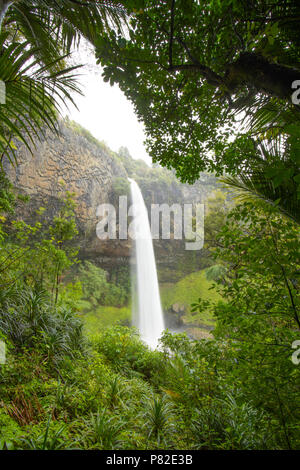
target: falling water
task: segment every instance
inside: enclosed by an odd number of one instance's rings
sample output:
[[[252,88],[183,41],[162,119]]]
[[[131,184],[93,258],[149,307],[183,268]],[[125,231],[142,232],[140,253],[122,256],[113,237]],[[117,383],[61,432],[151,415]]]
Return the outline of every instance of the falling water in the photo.
[[[139,329],[142,340],[146,342],[150,348],[155,349],[158,345],[158,341],[162,334],[164,327],[163,315],[161,306],[156,266],[150,227],[148,217],[147,209],[144,202],[142,194],[138,185],[134,180],[129,179],[130,183],[133,208],[132,234],[135,239],[135,262],[134,266],[135,272],[133,276],[136,280],[132,299],[136,298],[136,312],[133,311],[133,321],[136,327]]]

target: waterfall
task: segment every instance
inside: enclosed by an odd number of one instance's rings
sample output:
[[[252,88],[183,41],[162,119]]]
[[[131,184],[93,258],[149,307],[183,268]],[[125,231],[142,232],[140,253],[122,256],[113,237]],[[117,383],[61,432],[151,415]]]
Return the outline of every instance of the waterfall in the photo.
[[[158,280],[151,233],[147,210],[141,191],[137,183],[133,180],[129,178],[133,208],[133,216],[131,236],[135,239],[135,262],[133,265],[134,272],[132,277],[135,281],[133,291],[133,322],[140,332],[141,338],[151,349],[155,349],[158,345],[158,341],[162,334],[164,329],[164,325],[163,314],[160,299]]]

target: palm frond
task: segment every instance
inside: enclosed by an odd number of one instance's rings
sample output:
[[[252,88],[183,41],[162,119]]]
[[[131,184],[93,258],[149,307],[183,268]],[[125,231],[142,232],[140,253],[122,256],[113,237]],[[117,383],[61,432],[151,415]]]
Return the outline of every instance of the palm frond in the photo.
[[[11,162],[16,162],[15,146],[14,139],[22,141],[30,151],[35,137],[39,138],[46,128],[56,131],[57,115],[68,102],[75,104],[73,98],[73,93],[81,93],[76,83],[76,71],[78,67],[70,67],[55,71],[55,64],[52,62],[46,65],[41,66],[36,58],[36,49],[31,47],[29,43],[4,45],[6,36],[0,34],[0,48],[3,52],[0,56],[0,79],[5,83],[6,93],[6,103],[0,106],[0,152],[1,164],[4,156],[8,157]],[[56,61],[64,61],[64,55]]]
[[[233,188],[237,198],[241,201],[252,199],[260,200],[277,207],[281,213],[299,223],[300,223],[300,201],[297,197],[297,186],[291,177],[288,181],[283,182],[279,185],[275,186],[271,178],[268,177],[266,168],[257,168],[247,173],[243,173],[238,176],[226,176],[221,178],[221,182],[225,184],[227,188],[229,187]]]
[[[6,155],[11,162],[15,162],[16,158],[14,138],[20,140],[30,149],[36,137],[40,136],[45,128],[55,131],[58,111],[69,102],[73,102],[74,92],[79,92],[76,82],[75,67],[66,67],[66,60],[72,49],[79,41],[82,36],[94,45],[99,34],[112,29],[121,30],[126,20],[126,10],[118,1],[44,0],[19,0],[12,2],[7,12],[2,25],[4,33],[0,34],[0,79],[6,84],[6,105],[0,105],[0,162]]]
[[[98,35],[115,28],[122,31],[122,26],[126,20],[126,12],[124,7],[117,1],[99,1],[61,0],[57,1],[47,0],[20,0],[12,5],[7,14],[4,25],[11,30],[11,34],[17,29],[19,35],[23,36],[32,46],[36,48],[40,60],[44,63],[54,62],[59,56],[61,52],[64,54],[70,53],[72,47],[78,43],[82,36],[91,43],[95,44]]]

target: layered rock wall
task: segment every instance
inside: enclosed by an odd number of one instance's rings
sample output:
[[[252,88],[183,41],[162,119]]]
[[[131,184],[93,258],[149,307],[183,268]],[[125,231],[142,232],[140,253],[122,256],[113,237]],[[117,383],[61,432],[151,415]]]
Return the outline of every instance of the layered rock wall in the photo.
[[[36,146],[32,153],[21,143],[18,148],[18,164],[15,168],[6,162],[5,169],[10,179],[19,191],[30,196],[30,202],[17,208],[17,216],[31,221],[37,208],[44,206],[50,219],[56,214],[59,204],[59,195],[63,185],[66,190],[74,192],[77,205],[76,214],[79,231],[78,243],[80,247],[80,258],[92,260],[109,271],[115,264],[128,264],[131,250],[131,240],[114,240],[100,241],[96,235],[96,209],[100,203],[115,202],[117,198],[113,186],[114,178],[127,178],[133,174],[129,170],[134,163],[127,158],[127,165],[122,163],[122,159],[112,152],[103,144],[90,140],[79,134],[66,123],[61,122],[59,136],[46,131],[46,135],[36,142]],[[152,203],[165,203],[202,202],[212,183],[209,177],[204,177],[203,181],[193,186],[180,184],[167,170],[144,168],[140,161],[140,174],[136,176],[148,206]],[[161,281],[171,282],[179,278],[178,272],[187,273],[201,268],[202,253],[185,252],[183,240],[155,240],[154,247]],[[163,178],[158,181],[157,174],[163,174]]]

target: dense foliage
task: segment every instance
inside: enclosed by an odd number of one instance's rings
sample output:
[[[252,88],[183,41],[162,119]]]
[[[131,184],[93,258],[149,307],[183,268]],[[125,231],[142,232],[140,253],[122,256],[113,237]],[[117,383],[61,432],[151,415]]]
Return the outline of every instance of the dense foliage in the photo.
[[[153,160],[169,168],[174,167],[177,175],[184,181],[194,182],[203,170],[215,171],[220,174],[225,171],[239,176],[235,184],[270,201],[276,201],[281,209],[299,221],[299,103],[296,90],[299,77],[299,37],[297,26],[299,15],[299,6],[297,1],[278,2],[257,0],[249,1],[204,1],[186,0],[162,1],[142,0],[124,2],[132,12],[129,27],[129,34],[111,31],[98,38],[96,52],[99,61],[104,67],[104,79],[112,84],[117,83],[134,105],[139,118],[144,122],[147,135],[148,148]]]
[[[163,300],[167,309],[176,301],[184,302],[189,322],[195,320],[215,327],[211,337],[197,341],[184,334],[163,333],[160,350],[151,351],[128,324],[130,295],[129,270],[119,268],[109,273],[89,261],[79,264],[74,196],[62,184],[57,208],[50,213],[40,206],[32,224],[14,216],[15,202],[26,204],[26,197],[16,195],[4,172],[0,171],[0,449],[203,449],[253,450],[258,449],[300,449],[300,398],[299,333],[300,325],[299,302],[299,104],[291,100],[292,84],[299,74],[298,6],[296,2],[195,0],[99,2],[91,1],[87,6],[74,0],[4,1],[0,1],[0,79],[6,84],[6,105],[0,105],[0,158],[14,158],[17,139],[25,142],[29,150],[32,135],[39,136],[45,126],[55,129],[59,104],[73,99],[69,91],[77,91],[72,69],[66,65],[66,57],[81,36],[94,44],[107,81],[118,84],[134,104],[139,117],[145,123],[150,151],[153,157],[188,182],[196,180],[202,170],[232,173],[223,180],[239,191],[238,204],[219,191],[207,204],[205,226],[205,271],[196,266],[195,272],[164,291]],[[132,161],[123,147],[113,156],[131,176],[136,177],[144,191],[149,185],[148,173],[155,174],[155,187],[164,192],[170,184],[178,185],[173,172],[147,168],[142,161]],[[104,146],[75,122],[68,125],[99,148]],[[112,182],[116,195],[129,191],[121,176]],[[123,34],[121,26],[127,12],[129,18],[128,29]]]
[[[122,306],[126,304],[129,299],[130,285],[128,277],[128,272],[124,272],[123,280],[120,272],[118,276],[118,284],[108,281],[107,276],[107,272],[88,261],[87,261],[79,267],[79,278],[81,282],[84,298],[93,304],[93,306],[101,305]],[[126,284],[122,283],[124,280]]]
[[[193,305],[192,311],[208,312],[217,324],[212,338],[193,341],[184,334],[164,334],[160,351],[150,351],[131,328],[119,325],[88,329],[88,337],[83,331],[84,314],[78,313],[80,302],[100,302],[109,285],[104,271],[88,262],[79,266],[77,283],[63,285],[55,283],[57,270],[57,250],[63,250],[68,263],[61,264],[61,269],[69,269],[74,251],[67,251],[67,240],[76,234],[72,224],[72,198],[62,196],[62,207],[49,226],[53,239],[44,239],[43,224],[30,227],[10,222],[15,228],[15,241],[5,233],[9,228],[2,219],[1,264],[6,282],[0,298],[0,333],[7,346],[7,362],[0,366],[0,446],[4,449],[248,449],[298,449],[300,445],[299,420],[300,399],[299,392],[300,369],[292,361],[292,344],[299,336],[298,252],[298,233],[295,225],[264,204],[246,203],[233,208],[223,220],[223,230],[212,224],[210,246],[217,263],[212,279],[217,280],[215,296],[203,297]],[[25,253],[21,252],[21,261],[5,264],[4,250],[14,244],[14,249],[23,250],[24,233],[29,230],[34,236],[29,248],[32,260],[41,257],[43,243],[55,256],[39,271],[29,263]],[[62,246],[55,248],[57,234],[60,240]]]

